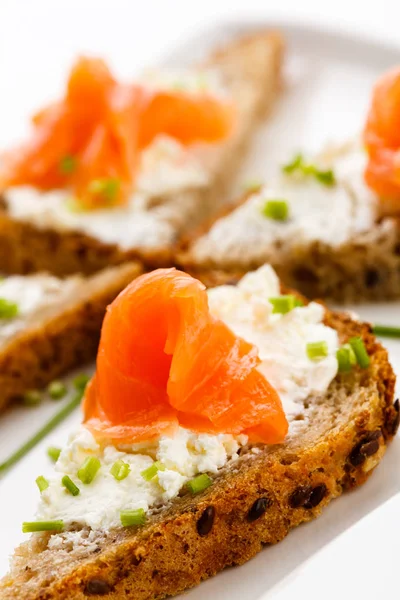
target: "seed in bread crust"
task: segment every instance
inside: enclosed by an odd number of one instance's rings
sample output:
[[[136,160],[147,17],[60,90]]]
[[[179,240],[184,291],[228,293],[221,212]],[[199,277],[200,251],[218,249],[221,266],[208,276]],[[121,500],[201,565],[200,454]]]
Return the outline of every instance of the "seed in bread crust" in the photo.
[[[247,519],[249,522],[253,522],[261,517],[272,504],[271,498],[263,497],[258,499],[254,502],[247,515]]]
[[[215,508],[212,506],[208,506],[204,511],[200,518],[198,520],[196,525],[198,533],[202,537],[207,535],[212,529],[215,517]]]
[[[303,507],[308,501],[312,492],[312,488],[309,484],[304,486],[300,486],[290,495],[289,500],[289,504],[291,508],[296,508]]]
[[[325,496],[327,492],[327,486],[323,483],[313,488],[308,500],[304,504],[304,508],[309,509],[314,508],[319,505],[322,500]]]
[[[356,445],[351,452],[349,456],[349,462],[355,467],[362,465],[365,461],[367,457],[372,455],[376,453],[379,449],[379,439],[382,434],[380,429],[373,432],[370,432],[363,437]]]
[[[394,418],[391,419],[387,425],[388,433],[391,435],[395,435],[399,427],[400,421],[400,402],[397,398],[393,405],[394,411],[395,409],[395,414]]]
[[[110,593],[112,590],[111,586],[106,582],[100,579],[92,579],[87,582],[86,586],[84,591],[85,595],[104,595]]]

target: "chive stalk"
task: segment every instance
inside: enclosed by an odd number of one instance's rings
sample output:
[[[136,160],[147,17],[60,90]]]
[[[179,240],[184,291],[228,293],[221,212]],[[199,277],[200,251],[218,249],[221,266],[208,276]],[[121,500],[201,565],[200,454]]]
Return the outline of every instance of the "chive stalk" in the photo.
[[[373,333],[378,336],[387,337],[400,338],[400,327],[396,327],[381,325],[377,324],[373,326]]]
[[[65,384],[63,382],[59,381],[54,381],[49,384],[47,391],[50,397],[51,398],[55,400],[61,399],[65,396],[67,392],[67,388]]]
[[[35,480],[40,492],[41,493],[49,487],[49,483],[47,479],[43,476],[38,476]]]
[[[40,392],[37,390],[28,390],[23,394],[22,399],[24,405],[27,406],[31,407],[36,406],[40,404],[42,400],[42,396]]]
[[[359,337],[354,337],[349,340],[349,343],[354,352],[359,366],[364,369],[368,367],[370,363],[370,359],[364,344],[363,340]]]
[[[61,453],[61,448],[50,446],[47,450],[47,454],[50,459],[54,462],[57,462]]]
[[[201,492],[208,488],[212,484],[212,480],[207,474],[203,473],[188,481],[186,485],[189,490],[192,494],[196,494]]]
[[[18,304],[14,302],[8,300],[4,298],[0,298],[0,319],[10,319],[14,318],[18,315],[19,311]]]
[[[126,478],[129,474],[131,470],[130,465],[121,460],[117,460],[112,466],[110,470],[110,472],[117,481],[121,481]]]
[[[73,384],[76,390],[83,393],[90,379],[90,378],[87,374],[83,373],[76,376],[73,381]]]
[[[82,483],[86,484],[90,484],[94,479],[101,466],[100,460],[96,457],[92,456],[88,456],[85,460],[83,464],[80,468],[77,473],[78,478],[80,479]]]
[[[316,342],[311,342],[307,344],[306,349],[307,355],[310,360],[314,361],[318,361],[328,356],[328,344],[324,341],[318,341]]]
[[[275,297],[269,298],[269,302],[273,305],[273,314],[285,314],[291,311],[296,305],[296,300],[295,296],[291,295],[283,295]]]
[[[57,520],[53,521],[45,521],[27,522],[23,522],[22,527],[22,533],[30,533],[47,531],[51,531],[58,532],[63,531],[64,527],[64,522],[61,520]]]
[[[274,220],[283,222],[287,220],[289,216],[289,206],[286,200],[280,199],[274,200],[267,200],[262,209],[262,214],[266,217]]]
[[[151,466],[141,472],[141,476],[147,481],[150,481],[157,475],[158,471],[163,471],[165,470],[165,466],[160,462],[159,461],[155,461]]]
[[[80,490],[68,475],[64,475],[62,479],[62,484],[71,495],[76,496],[80,494]]]
[[[120,520],[123,527],[136,526],[144,525],[146,521],[146,515],[144,509],[138,509],[134,510],[125,510],[120,512]]]

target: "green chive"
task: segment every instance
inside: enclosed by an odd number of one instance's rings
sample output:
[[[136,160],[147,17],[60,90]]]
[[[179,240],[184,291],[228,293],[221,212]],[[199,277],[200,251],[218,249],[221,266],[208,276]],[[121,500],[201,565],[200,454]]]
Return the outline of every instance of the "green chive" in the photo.
[[[349,340],[349,343],[355,354],[359,366],[364,369],[370,365],[370,359],[365,347],[363,340],[359,337],[354,337]]]
[[[212,483],[212,479],[208,475],[204,473],[199,475],[192,479],[187,482],[187,487],[192,494],[196,494],[201,492],[209,487]]]
[[[245,192],[249,194],[254,193],[258,191],[262,188],[263,182],[260,180],[253,179],[255,180],[250,180],[244,183],[243,187]]]
[[[396,327],[380,325],[379,326],[378,324],[373,326],[373,331],[375,335],[386,337],[400,338],[400,327]]]
[[[0,464],[0,474],[2,473],[15,464],[22,458],[43,439],[78,407],[82,399],[82,393],[78,393],[66,404],[37,432],[4,462]]]
[[[73,173],[76,169],[77,165],[77,158],[71,155],[67,155],[63,158],[62,158],[59,164],[59,168],[61,173],[65,175],[68,175]]]
[[[163,471],[165,470],[165,466],[160,462],[159,461],[155,461],[151,466],[141,472],[141,476],[147,481],[150,481],[157,475],[158,471]]]
[[[307,354],[310,360],[317,361],[322,359],[328,356],[328,344],[324,341],[319,341],[317,342],[311,342],[307,344],[306,349]]]
[[[146,515],[144,509],[138,509],[134,510],[125,510],[120,512],[120,520],[123,527],[136,526],[144,525],[146,521]]]
[[[281,221],[287,221],[289,214],[289,208],[288,204],[285,200],[278,199],[274,200],[267,200],[262,209],[262,214],[266,217],[274,220]]]
[[[61,449],[60,448],[51,446],[47,450],[47,454],[50,459],[54,462],[57,462],[59,457],[61,453]]]
[[[90,380],[90,376],[86,374],[83,373],[78,375],[73,379],[73,384],[77,391],[83,392],[85,389],[87,385]]]
[[[25,392],[22,398],[23,404],[26,406],[30,406],[30,407],[39,405],[42,401],[42,397],[41,393],[37,390],[27,390],[29,391]]]
[[[121,460],[117,460],[112,466],[110,470],[110,472],[117,481],[120,481],[126,478],[129,474],[131,470],[130,465]]]
[[[100,460],[96,457],[92,456],[86,458],[83,464],[77,473],[78,478],[85,484],[90,484],[94,479],[101,466]]]
[[[349,343],[342,345],[343,350],[344,349],[347,350],[347,351],[349,355],[349,359],[351,366],[355,366],[357,363],[357,359],[353,349]]]
[[[13,302],[10,301],[4,298],[0,298],[0,319],[11,319],[17,316],[19,312],[19,309],[17,303]]]
[[[79,489],[67,474],[62,479],[62,483],[69,493],[75,496],[79,495],[80,491]]]
[[[336,357],[338,362],[338,368],[339,372],[347,372],[351,371],[352,367],[349,350],[343,347],[338,349],[336,353]]]
[[[294,303],[296,308],[297,307],[304,307],[304,302],[300,299],[296,297],[295,298]]]
[[[301,154],[297,154],[291,162],[282,167],[282,171],[287,174],[299,173],[303,176],[313,176],[321,183],[326,186],[332,186],[336,184],[336,179],[332,169],[324,170],[319,169],[317,166],[311,163],[307,163]]]
[[[103,197],[108,203],[113,204],[116,199],[118,193],[120,188],[120,180],[113,178],[106,178],[102,179],[97,179],[92,181],[89,185],[88,191],[92,194]]]
[[[63,382],[59,381],[54,381],[49,384],[47,391],[49,395],[52,399],[57,400],[62,398],[66,395],[67,391],[67,387],[66,386]]]
[[[63,531],[64,527],[64,522],[61,520],[57,520],[53,521],[45,521],[27,522],[23,522],[22,527],[22,533],[30,533],[46,531],[53,531],[58,532]]]
[[[38,476],[35,480],[40,492],[41,493],[49,487],[49,483],[47,479],[43,476]]]
[[[296,305],[296,298],[292,295],[283,295],[281,296],[269,298],[269,302],[273,305],[273,314],[285,314],[291,311]]]

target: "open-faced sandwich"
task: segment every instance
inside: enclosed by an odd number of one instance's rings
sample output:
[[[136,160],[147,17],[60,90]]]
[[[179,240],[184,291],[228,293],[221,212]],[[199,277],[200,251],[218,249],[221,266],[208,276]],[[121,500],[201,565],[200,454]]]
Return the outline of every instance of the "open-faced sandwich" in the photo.
[[[84,423],[63,449],[51,477],[38,473],[37,483],[41,494],[36,520],[23,523],[23,530],[34,535],[15,552],[10,573],[0,584],[1,600],[76,600],[94,596],[118,599],[148,600],[173,595],[200,582],[229,565],[244,563],[266,544],[280,541],[291,528],[318,515],[328,502],[347,489],[363,483],[381,459],[399,424],[399,402],[393,403],[394,375],[385,350],[371,333],[369,326],[284,290],[271,267],[265,266],[245,276],[237,286],[223,285],[207,291],[199,281],[175,269],[160,269],[135,279],[109,306],[103,325],[95,375],[87,387],[83,402]]]
[[[400,298],[400,68],[383,75],[376,85],[362,138],[334,149],[326,150],[312,161],[298,155],[285,165],[267,185],[256,187],[187,243],[180,263],[207,282],[211,271],[220,270],[229,279],[256,268],[266,262],[273,264],[283,281],[311,297],[328,297],[340,301],[359,301],[369,299]]]
[[[23,276],[17,275],[1,278],[0,283],[0,412],[12,401],[23,398],[28,403],[33,403],[37,397],[37,391],[71,369],[94,359],[97,349],[102,320],[107,306],[124,287],[141,272],[140,264],[131,263],[124,265],[113,267],[87,278],[78,275],[62,279],[43,273]]]
[[[90,273],[107,266],[138,258],[150,265],[170,265],[177,240],[211,214],[220,206],[257,123],[272,105],[278,91],[283,44],[279,34],[265,31],[235,40],[210,56],[206,62],[188,69],[161,69],[148,72],[133,84],[119,84],[101,59],[80,58],[72,68],[63,98],[34,115],[31,138],[22,146],[3,155],[0,162],[0,186],[3,196],[0,200],[0,271],[23,273],[46,270],[60,276],[77,272]]]

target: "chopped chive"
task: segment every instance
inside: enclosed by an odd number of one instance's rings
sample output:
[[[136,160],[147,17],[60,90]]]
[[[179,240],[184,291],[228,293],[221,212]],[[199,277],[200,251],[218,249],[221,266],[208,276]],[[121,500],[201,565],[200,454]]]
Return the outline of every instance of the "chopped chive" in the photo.
[[[36,406],[40,404],[42,400],[42,396],[40,392],[37,390],[29,390],[24,393],[24,394],[22,398],[23,403],[25,406],[29,406],[31,407]]]
[[[59,381],[54,381],[49,384],[49,385],[47,389],[49,395],[52,399],[57,400],[62,398],[66,395],[67,391],[67,387],[66,386],[63,382]]]
[[[60,160],[59,166],[60,172],[64,175],[68,175],[73,173],[76,169],[77,165],[77,158],[71,155],[66,155],[65,157]]]
[[[146,515],[144,509],[138,509],[134,510],[125,510],[120,512],[120,520],[123,527],[136,526],[144,525],[146,521]]]
[[[62,483],[69,493],[75,496],[79,495],[80,491],[79,489],[67,474],[62,479]]]
[[[339,372],[347,372],[351,371],[352,367],[349,349],[343,347],[338,349],[336,353],[336,357],[338,362],[338,368]]]
[[[17,316],[19,312],[18,304],[14,302],[12,302],[4,298],[0,298],[0,319],[11,319]]]
[[[349,359],[351,366],[355,366],[357,363],[357,359],[353,349],[349,343],[342,345],[342,347],[343,349],[347,350],[349,355]]]
[[[83,373],[78,375],[73,379],[73,384],[76,390],[83,392],[85,389],[87,385],[90,380],[90,376],[86,374]]]
[[[307,354],[310,360],[317,361],[322,359],[328,356],[328,344],[324,341],[319,341],[317,342],[311,342],[307,344],[306,349]]]
[[[357,362],[360,367],[364,369],[368,367],[370,363],[370,359],[365,347],[363,340],[359,337],[354,337],[349,340],[349,343],[354,352],[357,359]]]
[[[292,295],[283,295],[281,296],[269,298],[269,302],[273,305],[273,314],[285,314],[291,311],[296,306],[295,302],[296,298]]]
[[[262,209],[262,214],[266,217],[274,220],[281,221],[287,221],[289,214],[289,207],[287,201],[282,199],[278,199],[274,200],[267,200]]]
[[[141,472],[141,476],[147,481],[150,481],[157,475],[158,471],[163,471],[165,470],[165,466],[160,462],[159,461],[155,461],[151,466]]]
[[[295,307],[304,307],[304,302],[299,298],[298,299],[296,296],[294,301]]]
[[[332,169],[323,170],[318,168],[315,164],[307,163],[302,155],[303,154],[297,154],[292,161],[287,164],[282,166],[282,171],[287,174],[299,173],[303,176],[313,176],[321,183],[326,186],[332,186],[336,184],[336,180],[335,175]]]
[[[120,481],[126,478],[129,474],[131,470],[130,465],[121,460],[117,460],[112,466],[110,470],[110,472],[117,481]]]
[[[379,336],[387,337],[400,338],[400,327],[396,327],[380,325],[377,324],[373,326],[373,333]]]
[[[260,180],[255,179],[253,180],[249,180],[244,183],[243,186],[245,192],[251,194],[249,193],[254,193],[258,191],[262,188],[263,182]]]
[[[0,464],[0,474],[2,473],[15,464],[43,439],[67,417],[71,414],[76,407],[78,407],[82,399],[82,393],[78,393],[66,404],[37,432],[4,462]]]
[[[207,488],[212,484],[212,480],[207,474],[203,473],[188,481],[186,485],[189,490],[192,494],[196,494],[201,492]]]
[[[90,484],[94,479],[101,466],[100,460],[97,457],[91,456],[86,458],[83,464],[77,473],[78,478],[85,484]]]
[[[115,178],[105,178],[103,179],[99,179],[93,180],[89,185],[88,190],[92,195],[100,196],[110,204],[114,203],[117,197],[120,187],[120,181]]]
[[[41,493],[49,487],[49,483],[47,479],[43,476],[38,476],[35,480],[40,492]]]
[[[51,446],[47,450],[47,454],[49,457],[53,462],[57,462],[59,457],[61,453],[61,449],[60,448]]]
[[[22,533],[30,533],[46,531],[53,531],[58,532],[63,531],[64,527],[64,522],[61,520],[57,520],[53,521],[45,521],[27,522],[23,522],[22,527]]]

